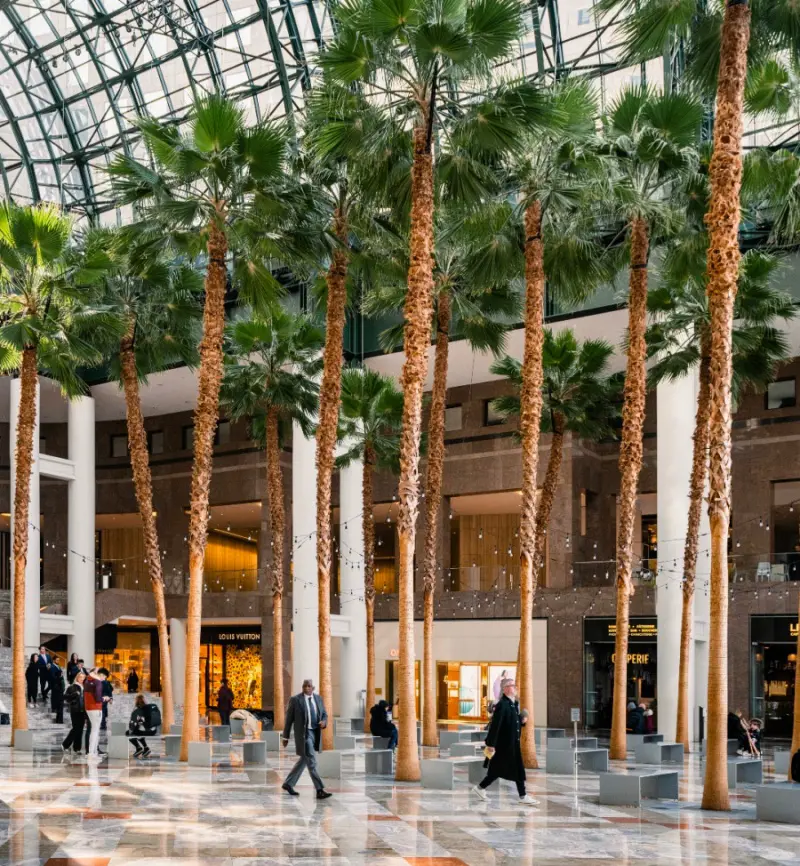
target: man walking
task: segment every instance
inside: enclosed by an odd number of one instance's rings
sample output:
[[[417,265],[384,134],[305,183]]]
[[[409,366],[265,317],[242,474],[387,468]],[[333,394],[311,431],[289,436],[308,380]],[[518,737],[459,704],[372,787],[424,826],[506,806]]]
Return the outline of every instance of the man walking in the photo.
[[[513,679],[503,679],[502,684],[502,696],[496,705],[485,741],[488,760],[488,772],[484,780],[471,790],[481,799],[486,801],[488,797],[485,790],[499,777],[516,783],[520,803],[532,806],[539,805],[537,801],[526,794],[526,775],[520,747],[521,730],[527,719],[521,716],[516,694],[516,687]]]
[[[318,773],[315,753],[321,749],[321,730],[327,727],[328,717],[321,696],[314,694],[314,682],[307,678],[303,683],[301,693],[292,697],[287,708],[285,725],[282,735],[282,741],[284,748],[288,745],[292,727],[294,726],[295,749],[298,759],[282,786],[283,790],[294,796],[300,794],[294,789],[303,770],[307,767],[316,791],[317,799],[326,799],[333,795],[324,790],[324,785]]]
[[[52,661],[52,657],[46,647],[43,645],[39,647],[38,669],[42,698],[44,702],[51,689],[50,678],[50,669]]]

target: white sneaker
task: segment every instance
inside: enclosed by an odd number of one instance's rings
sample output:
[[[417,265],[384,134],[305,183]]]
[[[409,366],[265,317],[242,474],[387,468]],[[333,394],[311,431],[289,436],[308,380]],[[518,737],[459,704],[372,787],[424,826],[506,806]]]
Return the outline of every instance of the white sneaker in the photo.
[[[485,790],[480,787],[481,786],[475,785],[470,791],[481,799],[481,800],[486,801],[488,800],[488,796]]]
[[[539,806],[539,801],[533,798],[526,794],[525,796],[519,798],[520,804],[531,806]]]

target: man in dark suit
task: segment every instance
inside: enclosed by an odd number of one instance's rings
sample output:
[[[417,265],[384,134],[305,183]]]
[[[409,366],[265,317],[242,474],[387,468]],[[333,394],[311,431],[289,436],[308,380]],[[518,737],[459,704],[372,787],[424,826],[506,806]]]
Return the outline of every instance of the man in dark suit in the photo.
[[[51,690],[50,676],[50,669],[52,661],[52,657],[45,646],[41,646],[39,650],[38,669],[43,701]]]
[[[303,769],[307,767],[319,799],[326,799],[333,795],[324,790],[323,782],[318,773],[315,753],[321,749],[321,731],[327,726],[328,718],[324,703],[319,695],[314,694],[314,685],[312,680],[306,679],[303,684],[301,693],[292,697],[287,708],[285,725],[282,735],[282,741],[284,748],[288,745],[292,727],[294,726],[295,749],[298,759],[282,786],[290,795],[297,796],[295,788]]]

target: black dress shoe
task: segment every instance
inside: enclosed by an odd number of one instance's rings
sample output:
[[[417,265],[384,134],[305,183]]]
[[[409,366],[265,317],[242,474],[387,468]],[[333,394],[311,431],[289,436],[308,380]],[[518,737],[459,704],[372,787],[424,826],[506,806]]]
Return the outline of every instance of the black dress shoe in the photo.
[[[318,800],[323,800],[331,797],[332,794],[322,789],[317,791],[316,796]]]
[[[281,788],[288,793],[293,796],[299,796],[299,792],[297,792],[294,788],[287,784],[283,784]]]

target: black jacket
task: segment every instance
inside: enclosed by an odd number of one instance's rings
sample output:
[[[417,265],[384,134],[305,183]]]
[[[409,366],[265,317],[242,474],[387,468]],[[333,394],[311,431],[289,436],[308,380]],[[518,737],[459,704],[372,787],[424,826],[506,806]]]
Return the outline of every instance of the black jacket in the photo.
[[[76,683],[72,683],[65,691],[64,700],[66,707],[71,714],[81,713],[85,711],[83,688]],[[71,702],[72,696],[77,694],[77,701],[74,707]]]
[[[37,691],[39,683],[39,669],[38,664],[33,663],[29,663],[26,669],[25,674],[26,681],[29,689],[35,693]]]
[[[627,732],[635,734],[645,734],[645,722],[644,711],[639,707],[637,707],[628,711],[626,724]]]
[[[373,736],[386,738],[391,737],[393,726],[387,717],[389,705],[386,701],[382,700],[370,709],[370,731]]]
[[[503,695],[497,703],[490,724],[485,741],[486,745],[495,749],[495,753],[488,763],[490,773],[496,777],[516,782],[525,780],[525,771],[520,746],[521,720],[518,702]]]
[[[53,712],[57,712],[61,706],[63,701],[65,689],[62,669],[57,664],[53,663],[50,668],[49,673],[51,688],[50,696],[51,698],[51,707]]]
[[[130,718],[129,723],[128,735],[137,737],[142,736],[153,736],[156,732],[155,728],[148,727],[148,715],[145,708],[136,707],[133,711]]]
[[[70,685],[73,683],[78,673],[81,669],[80,665],[71,661],[67,665],[67,679]]]

